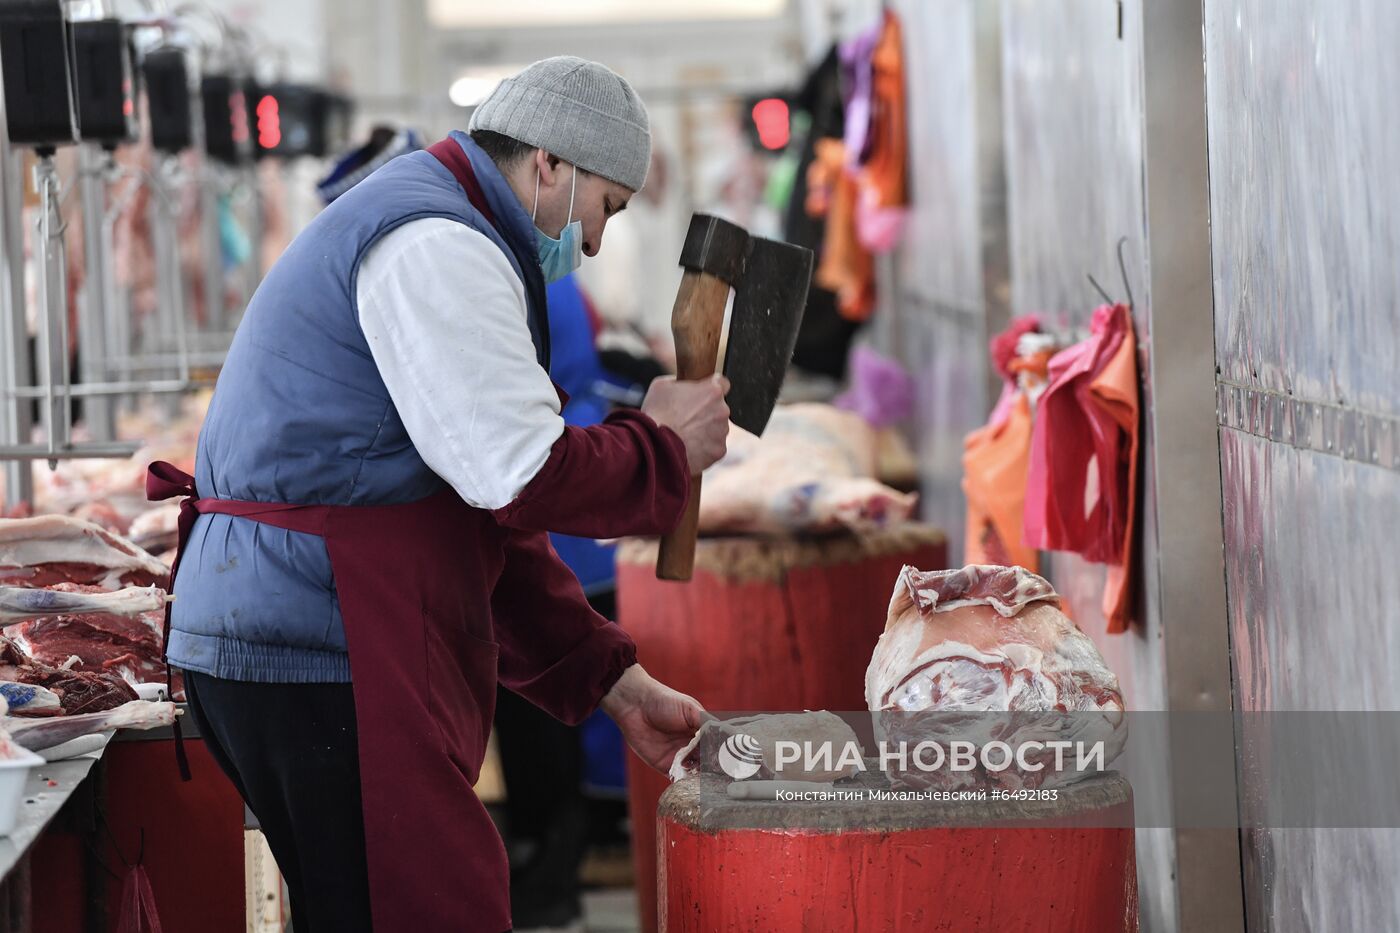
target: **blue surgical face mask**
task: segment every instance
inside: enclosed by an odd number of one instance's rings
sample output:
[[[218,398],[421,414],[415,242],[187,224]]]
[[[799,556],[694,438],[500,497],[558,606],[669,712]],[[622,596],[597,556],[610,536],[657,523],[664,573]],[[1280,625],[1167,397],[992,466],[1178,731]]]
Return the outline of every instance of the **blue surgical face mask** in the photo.
[[[572,220],[572,211],[578,170],[574,166],[573,171],[568,219],[558,238],[551,238],[536,227],[536,238],[543,276],[547,283],[552,283],[566,276],[579,267],[582,260],[582,228],[581,221]],[[531,218],[533,223],[537,212],[540,175],[537,169],[535,200]]]

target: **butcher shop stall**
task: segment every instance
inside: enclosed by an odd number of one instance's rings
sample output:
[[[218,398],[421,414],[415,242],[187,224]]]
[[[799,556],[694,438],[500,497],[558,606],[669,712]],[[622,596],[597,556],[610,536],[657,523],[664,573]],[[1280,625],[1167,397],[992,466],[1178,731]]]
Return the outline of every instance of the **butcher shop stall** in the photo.
[[[458,910],[498,932],[487,902],[507,905],[515,931],[1114,933],[1334,933],[1400,930],[1400,673],[1400,576],[1392,568],[1400,513],[1400,126],[1390,110],[1400,85],[1400,4],[1379,0],[427,0],[0,0],[0,930],[45,933],[320,933],[299,899],[335,844],[298,837],[295,864],[232,779],[228,750],[199,711],[214,670],[166,662],[172,621],[195,593],[174,581],[213,475],[200,432],[237,393],[271,392],[304,429],[269,456],[279,489],[314,455],[337,394],[398,391],[361,307],[335,394],[309,398],[289,368],[315,366],[292,345],[250,380],[237,351],[269,333],[240,326],[314,232],[406,164],[432,165],[506,253],[536,315],[515,336],[549,373],[569,437],[642,436],[653,386],[726,376],[730,423],[723,457],[691,476],[657,452],[638,471],[671,469],[684,488],[666,534],[589,537],[571,509],[535,517],[536,552],[565,575],[523,582],[635,645],[637,663],[690,707],[660,755],[634,739],[666,712],[592,703],[559,719],[536,705],[521,651],[561,652],[490,599],[459,640],[376,640],[386,670],[424,656],[422,721],[392,722],[396,752],[455,738],[426,717],[443,696],[483,723],[444,812],[481,814],[504,890],[436,888],[425,906],[374,880],[382,860],[430,866],[433,853],[374,848],[420,776],[364,784],[368,869],[338,881],[372,907],[373,929],[417,930]],[[554,55],[600,63],[644,112],[642,178],[573,266],[550,274],[596,173],[577,167],[558,239],[543,228],[551,156],[541,155],[532,203],[476,130],[504,97],[549,111],[514,82]],[[329,530],[261,516],[305,507],[292,495],[217,516],[232,540],[287,542]],[[352,722],[375,714],[350,671],[341,603],[358,598],[326,565],[307,574],[332,610]],[[250,746],[299,726],[308,755],[335,740],[292,691],[275,716],[247,717]],[[445,436],[489,407],[455,384],[420,389]],[[531,223],[547,284],[521,268],[500,213]],[[381,419],[428,472],[430,438],[390,400]],[[467,510],[504,539],[519,532],[521,486],[507,506]],[[319,294],[287,305],[288,332],[312,334]],[[443,693],[435,672],[484,665],[482,677]],[[348,308],[366,295],[357,255],[343,284]],[[226,448],[267,429],[249,417]],[[410,851],[420,827],[394,828]]]

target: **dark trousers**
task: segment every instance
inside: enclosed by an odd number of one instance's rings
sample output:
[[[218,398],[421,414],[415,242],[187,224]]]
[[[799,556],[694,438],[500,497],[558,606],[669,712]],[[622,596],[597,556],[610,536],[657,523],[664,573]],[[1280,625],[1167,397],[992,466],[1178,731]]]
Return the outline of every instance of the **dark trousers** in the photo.
[[[582,914],[580,868],[588,849],[592,809],[583,792],[584,758],[579,726],[567,726],[512,692],[499,687],[494,722],[507,798],[504,810],[508,848],[516,851],[512,861],[511,886],[512,910],[517,927],[564,926]],[[610,619],[615,615],[615,594],[610,590],[588,598],[595,611]],[[527,854],[520,858],[522,843]]]
[[[238,682],[185,671],[184,680],[188,701],[207,748],[256,816],[289,890],[294,933],[354,933],[372,930],[357,751],[357,732],[352,692],[350,684],[273,684]]]

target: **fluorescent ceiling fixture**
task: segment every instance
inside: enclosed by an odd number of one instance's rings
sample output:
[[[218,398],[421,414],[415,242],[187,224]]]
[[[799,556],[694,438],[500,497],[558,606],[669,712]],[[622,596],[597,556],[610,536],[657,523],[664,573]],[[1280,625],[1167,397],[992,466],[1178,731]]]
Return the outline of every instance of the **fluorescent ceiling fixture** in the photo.
[[[567,24],[609,24],[614,23],[701,20],[768,19],[780,15],[788,0],[530,0],[524,3],[504,3],[499,0],[427,0],[428,17],[439,28],[457,28],[555,26]]]
[[[500,81],[520,71],[523,66],[503,66],[498,68],[484,69],[474,69],[461,73],[451,84],[449,90],[449,98],[454,105],[461,107],[470,107],[478,105],[485,100]]]

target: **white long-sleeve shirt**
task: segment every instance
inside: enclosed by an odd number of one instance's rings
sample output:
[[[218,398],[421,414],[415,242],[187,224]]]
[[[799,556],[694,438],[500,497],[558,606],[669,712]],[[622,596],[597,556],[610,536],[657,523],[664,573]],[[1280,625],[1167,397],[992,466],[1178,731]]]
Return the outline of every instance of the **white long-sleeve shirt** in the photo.
[[[525,289],[504,254],[484,234],[446,218],[426,218],[405,223],[376,241],[360,264],[356,287],[359,321],[381,375],[409,435],[425,463],[452,486],[468,505],[495,510],[509,504],[541,469],[564,428],[559,399],[546,372],[538,363],[530,333]]]

